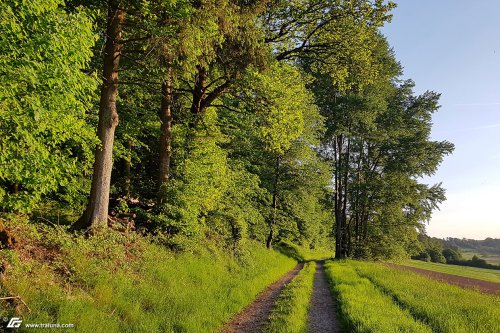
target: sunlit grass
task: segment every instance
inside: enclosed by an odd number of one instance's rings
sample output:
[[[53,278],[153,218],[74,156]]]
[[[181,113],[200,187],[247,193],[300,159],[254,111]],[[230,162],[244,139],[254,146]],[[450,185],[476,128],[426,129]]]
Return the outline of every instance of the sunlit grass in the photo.
[[[73,239],[63,232],[50,231],[43,235],[35,234],[29,235],[28,227],[24,236],[40,238],[44,243],[58,243],[62,253],[51,262],[34,258],[22,258],[17,251],[3,250],[0,255],[0,259],[9,263],[6,272],[0,282],[0,296],[18,295],[30,306],[31,312],[19,304],[16,314],[21,316],[25,323],[74,323],[78,332],[215,332],[235,314],[252,302],[258,293],[295,266],[297,262],[277,252],[268,250],[259,244],[247,242],[236,255],[209,244],[194,253],[175,254],[161,246],[153,244],[141,238],[113,233],[94,237]],[[2,302],[0,309],[0,316],[11,316],[15,314],[13,308]],[[37,332],[33,329],[25,330],[31,332]]]
[[[451,285],[424,277],[411,272],[387,268],[380,264],[360,262],[353,262],[348,265],[355,268],[360,275],[370,280],[382,290],[395,298],[405,308],[409,309],[414,316],[425,322],[436,332],[450,333],[471,332],[481,333],[500,332],[500,297],[481,293]]]
[[[325,266],[327,275],[332,287],[334,294],[338,299],[341,319],[345,332],[378,332],[382,333],[395,332],[433,332],[430,328],[414,319],[411,315],[409,311],[402,309],[394,303],[391,297],[382,293],[367,279],[359,276],[351,262],[347,262],[329,261]]]
[[[269,333],[303,333],[307,332],[308,311],[313,289],[314,275],[316,268],[316,262],[308,262],[297,276],[284,288],[276,302],[273,310],[270,316],[270,322],[265,331]]]

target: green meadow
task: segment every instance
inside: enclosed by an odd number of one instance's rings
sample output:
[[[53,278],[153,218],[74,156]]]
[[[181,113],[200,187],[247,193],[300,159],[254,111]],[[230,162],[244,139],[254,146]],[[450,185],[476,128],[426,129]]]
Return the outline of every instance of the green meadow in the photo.
[[[493,282],[500,283],[500,270],[487,269],[474,267],[446,264],[427,262],[422,261],[418,260],[408,260],[403,262],[403,265],[449,274],[470,278]]]
[[[381,264],[356,261],[329,262],[327,271],[332,285],[332,290],[338,299],[340,309],[339,318],[348,332],[441,332],[448,333],[483,332],[500,332],[500,297],[481,293],[440,282],[406,271],[386,267]]]

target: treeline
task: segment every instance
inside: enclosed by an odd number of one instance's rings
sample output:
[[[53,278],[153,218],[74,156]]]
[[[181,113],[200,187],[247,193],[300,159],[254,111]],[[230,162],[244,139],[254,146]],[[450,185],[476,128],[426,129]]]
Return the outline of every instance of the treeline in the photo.
[[[186,250],[205,238],[220,242],[221,246],[236,247],[246,239],[256,239],[270,247],[277,241],[285,241],[311,248],[329,246],[335,236],[336,257],[351,256],[369,258],[401,256],[414,250],[413,245],[435,207],[446,198],[440,184],[429,186],[418,181],[422,176],[433,174],[445,155],[452,153],[453,144],[430,140],[431,116],[438,108],[439,94],[430,91],[415,97],[412,82],[399,80],[403,70],[378,28],[390,20],[393,2],[360,0],[340,1],[329,0],[175,1],[110,0],[106,1],[52,0],[5,0],[0,3],[0,77],[0,211],[26,215],[53,204],[82,214],[71,229],[93,232],[128,219],[145,233],[153,234],[168,246]]]
[[[449,247],[457,247],[463,249],[468,249],[475,250],[482,253],[487,254],[493,254],[500,255],[500,239],[492,238],[488,237],[483,240],[478,240],[462,238],[463,239],[455,238],[448,238],[444,239],[444,244]]]
[[[483,241],[481,240],[475,240],[451,238],[441,239],[422,234],[418,236],[419,242],[419,253],[412,256],[412,259],[420,260],[428,262],[443,263],[456,265],[467,266],[491,269],[500,269],[500,264],[497,265],[488,263],[485,259],[482,259],[475,255],[470,259],[463,258],[462,248],[470,248],[469,246],[465,246],[465,244],[481,244],[482,242],[493,245],[496,243],[496,239],[488,238]]]

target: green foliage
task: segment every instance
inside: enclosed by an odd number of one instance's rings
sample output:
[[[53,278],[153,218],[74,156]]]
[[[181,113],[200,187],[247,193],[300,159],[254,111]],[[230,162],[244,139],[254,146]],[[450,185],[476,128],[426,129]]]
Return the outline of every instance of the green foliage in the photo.
[[[313,260],[327,259],[332,258],[334,253],[333,250],[326,247],[324,248],[318,248],[312,249],[297,245],[294,243],[286,241],[280,241],[275,247],[276,250],[284,254],[289,257],[301,262]]]
[[[310,301],[312,296],[313,288],[314,274],[316,270],[316,262],[309,262],[304,264],[303,268],[295,278],[288,284],[285,287],[280,294],[269,317],[269,323],[264,332],[273,333],[277,333],[281,332],[288,333],[298,333],[307,332],[308,313]]]
[[[356,86],[360,87],[372,81],[378,70],[378,63],[374,61],[373,50],[376,43],[377,27],[381,26],[390,19],[389,11],[396,5],[391,2],[385,3],[381,1],[349,1],[345,2],[312,0],[306,1],[276,1],[265,17],[266,23],[265,29],[267,42],[271,45],[273,52],[278,60],[299,60],[305,63],[315,72],[326,73],[333,81],[338,89],[344,91]]]
[[[88,175],[91,164],[91,151],[97,142],[87,114],[92,94],[96,88],[96,79],[84,73],[92,54],[91,49],[96,39],[92,29],[92,24],[83,11],[79,10],[69,14],[64,11],[64,2],[59,0],[37,1],[2,1],[0,5],[0,31],[2,38],[0,45],[0,135],[0,210],[28,212],[38,206],[45,196],[56,193],[61,199],[73,204],[81,203],[81,195],[88,191],[88,181],[83,176]]]
[[[190,136],[190,130],[187,126],[179,124],[174,127],[174,136],[176,140],[174,144],[174,153],[176,166],[169,184],[165,187],[166,201],[161,208],[161,215],[151,218],[160,222],[161,228],[166,231],[168,235],[179,235],[183,241],[185,236],[196,238],[201,236],[213,214],[228,214],[233,203],[225,201],[227,194],[237,186],[245,183],[250,184],[256,180],[248,179],[242,179],[245,175],[239,174],[237,170],[232,171],[228,163],[227,154],[220,146],[226,139],[217,126],[217,113],[215,109],[210,109],[203,116],[202,122],[194,134]],[[241,216],[234,216],[237,221],[241,224]],[[233,210],[234,215],[238,215],[241,213]],[[178,244],[174,238],[173,243]],[[244,197],[244,192],[239,193]]]
[[[443,263],[448,262],[444,255],[443,245],[441,240],[434,238],[429,237],[423,233],[418,236],[419,254],[412,256],[412,258],[421,260],[426,261],[431,261],[437,263]],[[458,255],[458,253],[454,253],[451,249],[447,249],[449,250],[448,255]]]
[[[361,258],[402,258],[412,251],[417,237],[417,230],[423,230],[433,211],[445,198],[441,183],[431,186],[419,183],[419,177],[433,174],[444,157],[453,151],[453,145],[447,141],[437,142],[430,140],[431,117],[438,107],[439,95],[429,91],[415,98],[412,91],[414,84],[410,81],[397,84],[396,78],[402,72],[383,36],[376,36],[372,45],[373,61],[379,69],[368,84],[358,85],[340,94],[335,91],[335,83],[327,73],[313,73],[315,77],[313,87],[318,105],[326,119],[327,128],[322,149],[323,156],[331,162],[333,170],[334,201],[336,221],[338,252],[339,257],[351,256]]]
[[[304,125],[305,119],[310,113],[314,113],[315,108],[311,94],[305,87],[304,78],[296,68],[288,65],[278,63],[274,63],[266,72],[262,73],[254,72],[248,84],[253,88],[250,94],[255,97],[253,106],[259,118],[261,134],[268,150],[280,155],[284,154],[291,146],[292,142],[300,137],[304,131]]]

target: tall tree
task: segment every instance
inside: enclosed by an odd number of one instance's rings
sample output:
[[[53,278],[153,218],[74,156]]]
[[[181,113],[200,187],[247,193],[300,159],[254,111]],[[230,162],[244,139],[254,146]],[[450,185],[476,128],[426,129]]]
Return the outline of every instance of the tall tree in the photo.
[[[160,186],[165,186],[170,177],[171,170],[170,166],[172,150],[172,127],[174,98],[189,98],[190,102],[186,107],[189,113],[188,122],[192,131],[210,106],[215,105],[217,100],[225,93],[248,66],[255,65],[260,66],[264,61],[263,47],[258,37],[259,31],[255,24],[255,18],[261,11],[261,1],[252,2],[210,1],[195,2],[190,9],[188,15],[182,18],[170,16],[169,24],[174,26],[176,40],[172,43],[168,39],[165,44],[165,51],[163,63],[167,68],[165,78],[162,87],[162,105],[160,113],[162,121],[160,143],[160,170],[159,174]],[[164,199],[164,194],[161,189],[159,197]]]
[[[118,125],[119,119],[116,103],[118,92],[118,73],[123,45],[121,41],[123,29],[126,13],[120,2],[116,0],[109,0],[108,5],[106,35],[106,39],[103,57],[102,83],[99,106],[99,119],[97,131],[100,143],[95,152],[94,172],[93,172],[90,196],[86,210],[80,219],[74,224],[74,228],[99,228],[107,225],[111,176],[113,161],[113,146],[116,126]]]
[[[319,75],[316,81],[316,96],[323,113],[327,118],[328,129],[324,149],[325,156],[331,159],[334,172],[334,197],[336,240],[336,257],[341,258],[348,256],[379,257],[401,255],[412,240],[416,239],[416,230],[429,218],[432,211],[445,197],[440,185],[430,187],[417,181],[418,177],[433,174],[444,156],[453,151],[453,145],[445,141],[435,142],[430,140],[431,117],[438,107],[439,94],[429,93],[414,98],[411,91],[412,83],[406,82],[399,86],[396,79],[400,70],[386,42],[380,37],[377,48],[373,49],[373,63],[378,66],[377,75],[366,84],[340,94],[332,94],[331,77]]]
[[[264,240],[267,247],[271,247],[276,238],[296,237],[299,229],[298,225],[305,220],[298,217],[298,211],[291,208],[298,192],[304,189],[305,183],[313,184],[312,178],[323,179],[328,173],[324,171],[315,157],[314,147],[321,128],[322,118],[313,102],[313,96],[306,88],[307,77],[302,75],[298,69],[290,65],[274,61],[266,71],[260,73],[255,71],[251,72],[242,91],[235,94],[246,111],[256,115],[255,123],[248,125],[257,128],[246,135],[253,133],[254,141],[253,153],[241,149],[249,143],[240,142],[237,155],[242,154],[251,160],[248,170],[258,175],[267,194],[265,213],[267,224],[267,233]],[[327,181],[318,184],[320,193],[322,185],[326,188]],[[311,196],[321,196],[317,191],[311,190]]]

